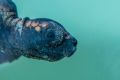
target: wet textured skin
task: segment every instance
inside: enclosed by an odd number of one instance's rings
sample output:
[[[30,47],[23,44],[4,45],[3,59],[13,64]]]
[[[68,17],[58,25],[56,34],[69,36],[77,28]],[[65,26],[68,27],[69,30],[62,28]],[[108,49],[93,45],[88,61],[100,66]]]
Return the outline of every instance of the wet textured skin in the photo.
[[[17,12],[15,4],[10,0],[0,0],[0,63],[8,62],[12,62],[13,60],[17,59],[21,56],[24,56],[29,58],[51,61],[57,61],[65,57],[70,57],[76,51],[77,41],[74,37],[70,35],[70,33],[66,31],[64,27],[59,23],[53,20],[45,18],[41,18],[33,19],[26,18],[22,19],[17,16]]]

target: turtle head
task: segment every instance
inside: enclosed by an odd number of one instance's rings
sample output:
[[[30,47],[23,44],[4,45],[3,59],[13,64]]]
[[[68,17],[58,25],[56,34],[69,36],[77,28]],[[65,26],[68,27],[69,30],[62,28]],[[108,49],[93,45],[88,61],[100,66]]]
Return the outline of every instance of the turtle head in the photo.
[[[71,37],[71,34],[65,30],[65,28],[59,23],[53,20],[44,18],[40,18],[32,20],[39,23],[41,27],[40,28],[36,28],[37,32],[36,30],[36,35],[33,35],[35,36],[31,38],[33,38],[31,42],[32,46],[31,44],[30,52],[25,56],[32,58],[45,60],[50,61],[57,61],[65,57],[69,57],[76,51],[77,41],[72,35]]]

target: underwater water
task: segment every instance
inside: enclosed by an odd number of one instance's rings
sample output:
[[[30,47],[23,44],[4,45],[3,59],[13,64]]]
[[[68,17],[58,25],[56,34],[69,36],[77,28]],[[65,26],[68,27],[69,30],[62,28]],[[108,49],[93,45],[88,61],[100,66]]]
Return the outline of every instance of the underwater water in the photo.
[[[51,63],[51,62],[42,61],[30,59],[23,57],[22,56],[19,60],[12,62],[14,63],[0,65],[0,80],[120,80],[120,9],[119,0],[13,0],[16,4],[18,9],[18,13],[21,18],[22,16],[22,18],[27,16],[31,18],[39,18],[37,17],[44,18],[42,17],[50,18],[59,22],[74,36],[75,36],[78,41],[78,45],[76,53],[71,57],[70,58],[66,58],[60,61]]]

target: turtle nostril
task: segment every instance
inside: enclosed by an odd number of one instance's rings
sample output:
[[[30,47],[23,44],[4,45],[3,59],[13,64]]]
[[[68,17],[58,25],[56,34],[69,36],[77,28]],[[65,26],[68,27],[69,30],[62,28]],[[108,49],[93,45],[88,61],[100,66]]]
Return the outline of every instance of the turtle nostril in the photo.
[[[72,42],[75,47],[77,44],[77,40],[75,39],[73,39]]]

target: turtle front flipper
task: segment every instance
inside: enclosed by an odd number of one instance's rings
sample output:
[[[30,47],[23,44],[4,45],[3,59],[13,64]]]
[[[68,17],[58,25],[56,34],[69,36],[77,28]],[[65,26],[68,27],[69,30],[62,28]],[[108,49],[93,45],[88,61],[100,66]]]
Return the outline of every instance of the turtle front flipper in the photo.
[[[0,15],[2,15],[2,17],[4,24],[6,27],[10,26],[10,27],[14,26],[17,22],[18,21],[22,19],[20,18],[18,18],[17,10],[16,6],[12,0],[0,0]]]

